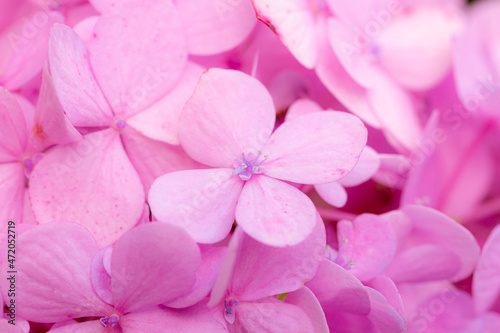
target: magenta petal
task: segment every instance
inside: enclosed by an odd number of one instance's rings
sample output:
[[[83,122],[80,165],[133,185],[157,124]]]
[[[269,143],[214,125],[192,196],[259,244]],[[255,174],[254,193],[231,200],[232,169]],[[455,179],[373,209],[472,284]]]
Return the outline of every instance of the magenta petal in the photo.
[[[345,312],[358,315],[367,315],[370,311],[370,300],[367,292],[363,285],[354,275],[337,264],[331,261],[324,259],[320,266],[316,275],[313,279],[305,284],[308,288],[312,290],[321,304],[325,312]]]
[[[185,308],[193,305],[199,302],[207,296],[213,288],[220,270],[227,251],[227,247],[214,247],[201,254],[201,263],[196,273],[196,281],[191,290],[190,293],[170,302],[163,304],[172,308]]]
[[[47,323],[88,316],[100,316],[110,311],[111,307],[102,301],[93,291],[90,280],[90,267],[93,258],[98,249],[95,241],[90,232],[80,225],[67,223],[52,223],[35,227],[19,236],[16,255],[17,279],[18,294],[16,293],[17,314],[28,320]],[[4,284],[9,281],[2,279],[2,288],[5,294],[9,288]],[[8,270],[7,261],[3,263],[3,271]]]
[[[382,272],[392,261],[396,252],[397,244],[397,238],[395,233],[388,221],[381,217],[371,214],[362,214],[352,222],[344,220],[337,224],[339,244],[345,243],[342,250],[342,254],[348,260],[352,260],[352,266],[350,270],[352,274],[362,281],[366,281],[372,279]]]
[[[60,144],[62,145],[83,139],[82,135],[75,129],[66,116],[64,111],[55,93],[52,78],[45,66],[44,66],[42,84],[35,114],[34,125],[30,133],[30,145],[32,150],[39,152],[55,144]]]
[[[302,287],[302,288],[292,293],[288,293],[285,299],[286,303],[295,305],[301,308],[308,316],[312,323],[314,327],[314,333],[326,333],[330,332],[326,320],[325,315],[321,306],[317,299],[310,289],[306,287]]]
[[[172,89],[181,75],[187,59],[187,50],[183,31],[176,8],[170,0],[148,1],[148,6],[139,1],[129,1],[116,3],[104,12],[96,24],[94,30],[93,37],[89,42],[90,61],[96,77],[116,115],[126,118],[142,110],[157,101]]]
[[[241,302],[236,308],[236,313],[235,332],[266,332],[270,333],[291,332],[314,332],[313,325],[308,315],[298,306],[280,301],[274,298],[268,298],[253,302]]]
[[[404,304],[398,289],[395,283],[391,279],[384,275],[379,275],[369,283],[369,286],[374,289],[381,293],[386,299],[389,304],[403,317],[405,317],[405,313]]]
[[[355,166],[366,143],[367,131],[363,123],[355,116],[342,112],[325,111],[308,114],[285,122],[275,131],[263,149],[263,153],[269,155],[269,159],[265,164],[264,174],[271,177],[303,184],[317,184],[333,182],[344,176]]]
[[[284,248],[267,246],[246,235],[241,239],[241,249],[237,259],[230,288],[231,292],[238,300],[251,301],[265,297],[298,290],[303,286],[304,282],[313,278],[323,257],[322,255],[325,248],[326,240],[324,225],[321,219],[317,214],[315,229],[302,243]]]
[[[49,61],[54,87],[60,102],[68,118],[74,126],[105,126],[109,125],[113,118],[113,114],[92,71],[89,61],[89,55],[85,46],[77,34],[70,27],[60,24],[56,24],[51,30],[51,35],[49,43]]]
[[[0,331],[3,333],[24,333],[22,329],[19,327],[11,324],[5,319],[0,319]]]
[[[94,320],[90,321],[71,324],[67,325],[50,330],[49,332],[60,333],[100,333],[109,332],[109,329],[103,326],[99,320]]]
[[[240,44],[251,32],[257,21],[254,10],[250,1],[214,2],[211,0],[183,0],[176,3],[188,42],[189,53],[197,55],[208,55],[221,53],[229,50]]]
[[[236,221],[248,235],[264,244],[281,247],[295,245],[305,240],[315,227],[316,221],[316,209],[311,200],[302,192],[296,188],[282,181],[262,175],[258,175],[245,182],[236,210]]]
[[[178,227],[164,223],[154,222],[141,225],[129,231],[120,238],[114,246],[111,262],[111,278],[113,297],[115,308],[122,312],[128,312],[148,306],[155,305],[172,300],[189,292],[195,281],[195,275],[201,260],[199,248],[184,230]]]
[[[98,296],[104,301],[109,304],[113,305],[113,299],[111,289],[111,277],[108,271],[105,266],[104,259],[106,253],[112,252],[112,247],[107,247],[103,248],[97,252],[93,259],[91,267],[91,281],[93,289]]]
[[[478,313],[485,312],[492,306],[500,295],[500,226],[497,226],[490,234],[485,244],[484,244],[481,256],[478,261],[473,280],[473,291],[475,308]]]
[[[89,229],[94,235],[100,246],[106,246],[113,243],[125,232],[136,224],[143,212],[144,198],[144,191],[141,183],[123,148],[120,137],[116,131],[110,129],[85,135],[85,140],[53,149],[38,163],[31,176],[29,192],[34,213],[39,223],[47,223],[52,221],[67,220],[80,223]]]
[[[152,185],[148,195],[148,200],[153,214],[159,221],[171,223],[185,228],[196,241],[202,243],[215,243],[227,236],[234,221],[236,206],[243,184],[239,177],[233,176],[231,169],[205,169],[203,170],[189,170],[170,173],[159,177]]]
[[[9,93],[6,89],[0,88],[0,122],[2,125],[0,128],[0,162],[13,162],[19,160],[26,149],[27,141],[26,123],[21,108],[13,95]]]
[[[227,332],[221,324],[215,320],[209,310],[202,306],[197,306],[182,310],[164,310],[157,307],[153,307],[133,312],[126,315],[120,320],[120,326],[123,330],[123,333],[164,333],[168,331],[183,333],[193,333],[197,332],[210,333],[223,333]]]
[[[203,74],[193,95],[185,106],[181,114],[179,124],[179,139],[182,146],[191,157],[204,164],[216,167],[232,167],[234,158],[241,157],[241,153],[257,153],[268,139],[274,127],[275,115],[274,105],[271,96],[261,82],[241,72],[214,68]]]
[[[398,313],[387,301],[385,297],[380,293],[372,288],[366,287],[367,291],[370,296],[371,310],[368,317],[375,326],[378,332],[391,333],[399,333],[407,331],[407,327],[406,323],[405,318]]]

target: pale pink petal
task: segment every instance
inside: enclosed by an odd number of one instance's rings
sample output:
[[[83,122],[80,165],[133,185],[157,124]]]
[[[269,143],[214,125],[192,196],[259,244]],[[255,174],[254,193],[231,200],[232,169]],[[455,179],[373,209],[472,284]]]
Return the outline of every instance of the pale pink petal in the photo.
[[[287,121],[276,130],[263,148],[263,153],[269,155],[269,159],[264,165],[264,174],[271,177],[303,184],[321,184],[335,181],[342,177],[355,166],[366,143],[367,137],[367,130],[363,123],[357,117],[343,112],[325,111],[313,113]]]
[[[378,58],[382,67],[402,86],[411,90],[426,90],[435,86],[447,75],[451,68],[454,37],[460,27],[460,23],[457,13],[446,12],[436,6],[420,6],[410,11],[404,12],[400,15],[394,16],[390,23],[375,40],[376,45],[381,49]]]
[[[305,286],[313,291],[321,304],[325,312],[344,312],[359,315],[367,315],[370,310],[370,300],[367,291],[359,280],[351,273],[337,264],[329,260],[324,259],[320,266],[316,276],[310,281],[306,282]]]
[[[45,11],[36,6],[25,6],[21,9],[22,17],[20,14],[8,28],[0,33],[0,48],[2,52],[0,56],[0,85],[11,90],[17,90],[33,78],[39,73],[47,59],[47,55],[49,32],[53,24],[64,21],[63,15],[56,11]],[[22,1],[19,5],[23,6]]]
[[[116,3],[106,11],[101,16],[94,29],[93,37],[89,42],[90,61],[96,77],[115,114],[121,117],[126,118],[149,106],[161,98],[172,89],[181,75],[187,59],[186,44],[182,27],[175,7],[170,0],[157,0],[149,2],[147,6],[138,1],[128,1]]]
[[[35,114],[33,127],[30,132],[30,145],[32,150],[37,152],[42,151],[46,148],[56,144],[62,145],[82,139],[82,135],[77,131],[69,121],[55,93],[53,85],[52,79],[46,66],[43,71],[43,79]]]
[[[267,245],[282,247],[295,245],[306,239],[316,225],[316,210],[311,200],[302,192],[296,188],[284,182],[262,175],[258,175],[245,182],[236,210],[236,221],[249,236]]]
[[[109,330],[102,325],[99,320],[93,320],[89,321],[83,322],[67,325],[50,330],[49,332],[60,333],[100,333],[109,332]]]
[[[0,206],[0,230],[5,231],[8,220],[9,221],[21,222],[23,217],[23,207],[25,187],[25,179],[24,166],[18,162],[11,163],[0,163],[0,201],[3,203]]]
[[[413,237],[421,237],[421,241],[425,243],[429,243],[444,247],[457,254],[461,261],[461,265],[459,270],[451,281],[458,281],[467,277],[472,273],[480,254],[480,249],[478,244],[473,235],[466,228],[459,224],[454,220],[442,213],[433,209],[416,205],[407,205],[400,210],[411,219],[413,226]]]
[[[111,279],[113,298],[115,308],[123,313],[173,300],[189,292],[196,279],[195,275],[201,260],[199,248],[186,232],[180,228],[169,224],[155,222],[141,225],[127,232],[118,240],[114,246],[111,259]]]
[[[138,174],[143,184],[145,191],[148,191],[155,179],[167,173],[184,170],[193,169],[198,169],[204,166],[189,157],[180,146],[175,146],[159,141],[151,139],[139,133],[132,128],[127,127],[122,132],[121,138],[124,147],[131,162]]]
[[[310,69],[314,68],[318,57],[316,24],[317,24],[313,11],[314,10],[309,1],[303,0],[252,0],[259,19],[270,26],[279,37],[283,43],[299,61],[301,64]]]
[[[4,333],[24,333],[22,329],[19,327],[11,324],[5,319],[0,319],[0,331]]]
[[[320,105],[312,100],[303,98],[296,101],[289,107],[286,114],[285,121],[287,121],[300,116],[311,113],[324,111],[323,110]]]
[[[38,163],[31,176],[30,183],[30,196],[34,213],[39,223],[47,223],[52,221],[65,220],[79,223],[88,228],[93,234],[100,246],[107,246],[116,241],[120,236],[137,223],[143,211],[144,197],[144,190],[137,174],[130,162],[124,150],[118,133],[111,129],[87,134],[82,141],[59,147],[51,151]]]
[[[211,333],[223,333],[227,332],[220,323],[215,320],[210,312],[203,306],[196,306],[185,310],[164,310],[156,307],[132,312],[124,316],[120,322],[120,326],[123,330],[123,333],[162,333],[169,331],[180,333],[192,333],[196,332]]]
[[[73,29],[78,36],[79,36],[85,45],[88,45],[89,42],[92,38],[94,28],[99,18],[99,16],[91,16],[82,20],[77,24],[73,27]]]
[[[323,257],[326,241],[324,225],[321,219],[317,214],[315,229],[302,243],[284,248],[267,246],[246,235],[240,240],[241,251],[237,259],[230,288],[231,292],[238,300],[251,301],[270,296],[298,290],[303,286],[304,282],[313,278]]]
[[[90,316],[99,316],[112,309],[97,296],[92,289],[90,278],[90,267],[93,258],[98,249],[97,245],[90,232],[83,227],[76,224],[64,222],[65,223],[53,223],[35,227],[19,236],[16,251],[17,284],[16,301],[17,315],[32,321],[49,323],[74,318]],[[2,278],[2,287],[5,298],[8,288],[5,284],[9,281]],[[8,262],[3,262],[3,272],[10,270],[7,267]]]
[[[207,296],[213,288],[221,268],[223,260],[227,252],[227,247],[214,247],[202,253],[201,258],[201,263],[196,273],[196,281],[191,290],[190,293],[170,302],[163,304],[172,308],[185,308],[193,305],[199,302]]]
[[[100,87],[95,78],[89,63],[89,54],[83,43],[73,30],[67,26],[60,24],[56,24],[51,30],[51,34],[49,44],[49,61],[54,87],[60,102],[68,118],[74,126],[106,126],[110,124],[113,118],[113,114],[106,99],[103,94]]]
[[[321,306],[317,299],[310,289],[306,287],[302,287],[302,288],[292,293],[288,293],[285,299],[286,303],[295,305],[301,308],[308,316],[312,323],[314,327],[313,333],[326,333],[330,332],[326,320],[325,315]]]
[[[18,161],[22,156],[26,148],[27,142],[27,136],[26,125],[23,113],[19,104],[14,96],[5,89],[0,87],[0,122],[2,125],[0,129],[0,162],[11,162]]]
[[[90,4],[100,13],[102,13],[108,10],[108,8],[115,2],[112,0],[89,0]]]
[[[346,204],[347,200],[347,193],[343,186],[338,182],[314,185],[314,187],[319,196],[329,204],[335,207],[340,208]]]
[[[379,275],[369,283],[369,286],[374,289],[381,293],[386,299],[389,304],[403,317],[405,317],[405,311],[404,304],[398,289],[395,283],[391,279],[384,275]]]
[[[379,154],[380,166],[377,172],[373,177],[375,181],[390,188],[401,189],[404,187],[408,175],[408,171],[410,171],[410,162],[408,158],[402,155],[396,154]]]
[[[187,103],[180,117],[179,128],[179,137],[181,144],[188,154],[199,162],[216,167],[231,167],[235,158],[241,157],[241,153],[257,153],[268,139],[274,127],[275,115],[274,105],[271,97],[264,86],[258,80],[238,71],[218,69],[211,69],[203,74],[193,95]]]
[[[171,223],[185,228],[198,243],[215,243],[227,236],[234,221],[237,201],[240,195],[243,184],[239,177],[233,176],[231,169],[205,169],[203,170],[194,170],[180,171],[167,174],[158,178],[152,185],[148,195],[148,200],[153,214],[159,221]]]
[[[396,253],[397,245],[398,244],[396,235],[390,223],[383,218],[379,216],[371,214],[361,214],[352,222],[344,220],[338,222],[337,228],[339,243],[342,244],[341,255],[351,262],[350,272],[362,281],[371,280],[383,271],[392,261]]]
[[[359,158],[358,162],[351,172],[341,179],[339,181],[340,184],[347,187],[357,186],[369,180],[378,170],[380,166],[380,159],[377,152],[373,149],[366,145]]]
[[[393,262],[383,273],[388,276],[397,283],[410,282],[422,282],[446,279],[453,280],[461,267],[461,258],[454,252],[446,248],[428,244],[413,247],[403,252],[395,257]]]
[[[227,51],[237,46],[244,41],[247,36],[252,32],[253,28],[257,22],[254,9],[250,1],[223,1],[203,0],[184,0],[176,2],[176,6],[179,12],[179,16],[183,25],[187,40],[189,53],[196,55],[208,55],[220,53]]]
[[[412,151],[418,148],[422,137],[422,127],[417,113],[417,109],[410,93],[404,90],[389,78],[380,75],[373,78],[373,85],[368,91],[368,99],[374,113],[377,117],[389,138],[394,141],[393,145],[399,148]]]
[[[91,267],[90,276],[93,289],[98,296],[104,301],[109,304],[113,305],[113,299],[111,289],[111,278],[109,269],[107,269],[104,259],[105,255],[112,252],[112,247],[103,248],[97,252],[92,261]]]
[[[180,114],[189,97],[191,97],[200,77],[204,70],[204,68],[194,63],[189,62],[185,68],[181,77],[174,89],[159,101],[143,111],[126,120],[128,124],[149,138],[162,141],[170,144],[179,145],[178,132],[178,126]]]
[[[498,225],[490,234],[485,244],[484,244],[481,256],[478,261],[473,280],[473,290],[475,310],[479,313],[486,312],[495,302],[500,295],[500,228]]]

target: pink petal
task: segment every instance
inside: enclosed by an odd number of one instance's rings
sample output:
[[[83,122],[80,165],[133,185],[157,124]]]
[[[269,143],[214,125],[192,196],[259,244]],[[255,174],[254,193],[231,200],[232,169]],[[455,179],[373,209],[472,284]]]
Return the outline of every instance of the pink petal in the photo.
[[[99,316],[112,309],[95,294],[90,283],[90,267],[93,258],[98,249],[95,241],[90,232],[83,227],[72,223],[52,223],[33,228],[19,236],[16,253],[17,283],[16,303],[17,314],[28,320],[47,323],[88,316]],[[6,279],[2,279],[4,294],[4,298],[8,289]],[[2,270],[8,270],[6,261]]]
[[[143,184],[145,191],[148,191],[155,179],[167,173],[183,170],[200,168],[204,166],[189,157],[180,146],[173,146],[169,144],[151,139],[139,133],[129,126],[122,131],[121,139],[128,156],[131,162],[138,174]]]
[[[96,77],[116,115],[126,118],[148,107],[161,98],[172,89],[181,75],[187,59],[186,44],[182,27],[175,7],[170,0],[150,1],[146,7],[140,2],[135,1],[131,2],[117,3],[104,12],[95,26],[93,37],[89,43],[90,61]]]
[[[313,278],[323,258],[322,254],[326,244],[326,239],[323,221],[318,215],[316,219],[316,224],[312,233],[302,242],[296,245],[284,248],[267,246],[246,235],[241,238],[241,250],[237,259],[230,288],[231,292],[238,300],[251,301],[270,296],[298,290],[303,286],[304,282]]]
[[[11,162],[18,161],[26,149],[27,139],[26,123],[20,106],[15,98],[6,89],[0,88],[0,121],[2,125],[0,129],[0,162]]]
[[[22,329],[19,327],[11,324],[5,319],[0,319],[0,331],[4,333],[24,333]]]
[[[309,114],[290,120],[281,125],[273,134],[263,149],[263,153],[269,155],[269,159],[264,165],[265,169],[264,174],[271,177],[303,184],[321,184],[335,181],[342,177],[355,166],[366,143],[367,133],[365,126],[357,117],[341,112],[326,111]]]
[[[201,260],[199,248],[186,232],[178,227],[164,223],[154,222],[141,225],[125,233],[115,244],[111,258],[111,279],[113,298],[115,308],[124,313],[145,307],[155,305],[175,299],[189,292],[196,279],[195,275]]]
[[[319,196],[329,204],[335,207],[340,208],[346,204],[347,200],[347,193],[343,186],[338,182],[331,182],[333,183],[319,184],[314,186],[315,189]]]
[[[295,305],[301,308],[308,316],[312,323],[314,327],[313,332],[318,333],[326,333],[330,332],[327,324],[325,316],[320,304],[310,289],[306,287],[302,287],[302,288],[294,292],[287,294],[285,301],[286,303]]]
[[[28,5],[23,5],[21,1],[20,5],[24,7],[11,25],[0,33],[0,48],[2,51],[0,58],[0,85],[10,90],[16,90],[20,88],[32,79],[39,73],[47,59],[47,53],[49,34],[51,27],[58,22],[63,22],[65,17],[56,11],[46,11],[36,6]]]
[[[31,176],[30,185],[30,195],[34,213],[39,223],[46,223],[59,220],[67,220],[79,223],[88,228],[93,234],[100,246],[106,246],[112,244],[125,232],[136,224],[142,214],[144,199],[144,194],[142,185],[121,144],[120,137],[116,131],[110,129],[85,135],[85,140],[56,148],[46,155],[37,165]]]
[[[93,259],[91,267],[91,281],[93,289],[98,296],[104,301],[109,304],[113,305],[113,299],[111,289],[111,278],[109,270],[104,262],[104,259],[107,254],[112,252],[112,247],[103,248],[97,252]]]
[[[396,257],[393,262],[383,273],[388,276],[397,283],[412,282],[422,282],[439,280],[444,279],[454,279],[461,266],[461,258],[454,252],[446,248],[428,244],[413,247],[403,252]]]
[[[32,150],[37,152],[42,151],[46,148],[56,144],[63,145],[72,142],[81,140],[82,136],[73,126],[69,121],[55,93],[52,79],[46,66],[43,71],[43,79],[34,119],[34,124],[30,134],[30,145]]]
[[[474,275],[472,289],[473,287],[474,302],[475,308],[478,313],[486,312],[490,308],[491,308],[500,295],[500,228],[498,225],[490,234],[486,242],[483,247],[482,253],[478,261]]]
[[[312,202],[305,194],[289,184],[263,175],[258,175],[245,183],[236,210],[236,221],[249,236],[267,245],[282,247],[296,245],[306,239],[313,229],[316,223],[316,210]]]
[[[383,275],[379,275],[369,283],[369,286],[374,289],[381,293],[386,299],[390,306],[394,308],[404,319],[405,313],[404,304],[398,289],[395,283],[388,277]]]
[[[214,2],[211,0],[185,0],[175,2],[185,31],[188,44],[189,53],[196,55],[208,55],[221,53],[229,50],[237,46],[244,41],[251,32],[257,21],[255,16],[255,12],[250,1],[226,1]]]
[[[192,94],[199,80],[204,68],[198,65],[189,62],[185,68],[183,73],[179,81],[173,90],[160,100],[145,110],[135,115],[127,120],[127,124],[136,129],[144,135],[150,138],[175,145],[179,145],[178,132],[178,124],[181,111],[189,98]]]
[[[81,322],[67,325],[50,330],[49,332],[60,333],[100,333],[109,332],[109,330],[102,325],[99,320],[90,320],[92,321]]]
[[[480,251],[478,244],[473,235],[464,227],[449,217],[440,212],[430,208],[416,205],[407,205],[401,209],[411,220],[414,226],[413,235],[422,238],[423,242],[430,243],[447,248],[458,255],[462,263],[460,269],[451,281],[459,281],[469,276],[472,272],[479,257]]]
[[[3,233],[6,230],[7,222],[10,221],[22,222],[25,185],[24,187],[25,179],[24,168],[22,164],[18,162],[14,162],[12,163],[0,163],[0,201],[3,205],[0,205],[0,229]]]
[[[214,286],[218,275],[222,266],[222,262],[227,252],[227,247],[214,247],[202,253],[201,258],[201,263],[196,273],[196,281],[192,289],[189,294],[172,301],[164,304],[165,305],[172,308],[185,308],[193,305],[199,302],[207,296]]]
[[[324,111],[323,110],[320,105],[312,100],[303,98],[296,101],[289,107],[286,113],[285,120],[287,121],[297,117],[311,113]]]
[[[164,310],[155,307],[132,312],[124,316],[120,321],[120,325],[124,333],[164,333],[166,330],[181,333],[200,332],[213,333],[222,333],[227,332],[220,323],[215,320],[210,312],[203,306],[196,306],[185,310],[175,311]]]
[[[370,311],[370,300],[367,292],[361,282],[351,273],[337,264],[329,260],[324,259],[320,266],[316,276],[310,281],[306,282],[305,286],[313,291],[321,304],[325,312],[344,312],[359,315],[367,315]]]
[[[371,308],[370,315],[369,313],[368,317],[375,326],[378,332],[391,333],[399,333],[407,331],[407,325],[404,317],[399,314],[387,301],[385,297],[377,291],[371,288],[367,287],[366,288],[370,296]]]
[[[309,1],[301,0],[252,0],[259,19],[269,25],[280,38],[283,43],[301,63],[301,64],[310,69],[314,68],[318,57],[317,42],[316,20],[313,14],[313,9]]]
[[[158,178],[152,185],[148,195],[148,200],[153,214],[159,221],[171,223],[185,228],[196,241],[202,243],[215,243],[227,236],[234,221],[236,206],[243,184],[239,177],[232,176],[232,169],[207,169],[203,170],[194,170],[180,171],[167,174]]]
[[[201,78],[193,95],[187,103],[180,117],[179,128],[179,138],[182,146],[191,157],[204,164],[216,167],[232,167],[234,158],[240,158],[242,153],[257,153],[265,143],[274,127],[275,115],[274,105],[271,97],[264,86],[257,80],[241,72],[229,70],[215,69],[209,69]]]
[[[391,225],[384,218],[371,214],[361,214],[353,222],[342,220],[337,225],[339,244],[344,243],[341,253],[347,260],[352,260],[352,265],[350,272],[362,281],[371,280],[383,271],[392,261],[395,255],[397,246],[397,237]]]
[[[341,179],[339,181],[340,184],[347,187],[357,186],[369,180],[378,170],[380,166],[380,159],[377,152],[373,149],[366,145],[359,158],[358,162],[351,172]]]
[[[113,114],[96,80],[89,62],[89,55],[82,41],[71,28],[61,24],[56,24],[51,30],[51,35],[49,43],[49,61],[54,87],[60,102],[70,122],[75,126],[105,126],[109,125],[113,118]]]

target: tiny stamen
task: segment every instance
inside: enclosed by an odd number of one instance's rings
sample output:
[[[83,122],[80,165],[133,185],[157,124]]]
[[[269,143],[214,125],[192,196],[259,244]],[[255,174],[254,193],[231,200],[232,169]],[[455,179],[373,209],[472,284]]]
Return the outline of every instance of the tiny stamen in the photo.
[[[235,168],[232,173],[233,176],[238,175],[243,180],[249,180],[253,174],[259,174],[263,173],[264,169],[262,164],[269,159],[269,155],[265,155],[263,160],[259,162],[259,160],[262,155],[262,151],[258,151],[258,154],[254,157],[252,161],[248,160],[244,152],[241,153],[243,159],[239,160],[236,157],[232,163]],[[252,159],[252,156],[248,158]]]

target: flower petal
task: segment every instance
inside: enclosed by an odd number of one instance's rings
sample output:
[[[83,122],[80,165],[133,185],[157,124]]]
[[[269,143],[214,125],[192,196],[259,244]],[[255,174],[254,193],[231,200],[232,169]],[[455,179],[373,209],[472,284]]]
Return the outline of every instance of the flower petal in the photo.
[[[239,177],[233,176],[231,169],[205,169],[203,170],[189,170],[170,173],[159,177],[152,185],[148,195],[148,200],[153,214],[159,221],[171,223],[185,228],[192,237],[199,243],[215,243],[227,236],[234,221],[236,206],[243,184]]]
[[[303,184],[318,184],[336,181],[354,168],[365,146],[367,138],[367,131],[363,123],[355,116],[343,112],[326,111],[308,114],[291,120],[281,125],[273,134],[262,150],[269,155],[269,159],[265,164],[264,174],[271,177]]]
[[[96,242],[89,231],[77,224],[65,222],[66,223],[54,223],[38,226],[20,235],[18,240],[16,257],[17,279],[17,290],[16,294],[17,314],[23,318],[32,321],[49,323],[74,318],[102,315],[113,309],[101,300],[93,291],[90,280],[90,267],[93,258],[98,249]],[[2,277],[2,284],[5,297],[9,288],[4,284],[10,282]],[[8,262],[4,262],[2,266],[4,272],[8,270],[7,266]]]
[[[38,163],[31,176],[29,191],[34,213],[39,223],[46,223],[59,220],[67,220],[79,223],[88,228],[94,235],[100,246],[106,246],[111,244],[115,241],[125,232],[137,223],[142,214],[144,201],[144,192],[139,177],[130,162],[124,150],[118,134],[113,130],[109,129],[92,133],[85,136],[85,140],[56,148],[52,150]]]
[[[2,125],[0,128],[0,162],[13,162],[19,160],[26,149],[27,141],[26,123],[20,106],[14,96],[7,91],[6,89],[0,88],[0,121]]]
[[[380,159],[377,152],[372,148],[366,145],[359,158],[358,162],[351,172],[341,179],[339,181],[340,184],[347,187],[357,186],[369,180],[378,170],[381,164]]]
[[[210,69],[202,76],[194,93],[185,106],[181,114],[179,124],[179,139],[183,147],[192,158],[204,164],[216,167],[232,167],[234,158],[240,157],[242,152],[247,153],[255,153],[262,148],[274,128],[275,114],[274,105],[271,97],[264,86],[258,80],[238,71],[218,69]]]
[[[199,248],[186,232],[180,228],[169,224],[154,222],[141,225],[125,233],[115,244],[111,258],[111,281],[114,305],[116,309],[124,313],[145,307],[160,304],[176,298],[189,292],[195,281],[195,275],[201,260]]]
[[[310,289],[306,287],[302,287],[302,288],[294,292],[287,294],[285,301],[286,303],[295,305],[301,308],[308,316],[312,323],[314,327],[313,333],[326,333],[330,332],[326,320],[323,310],[320,304],[315,296]]]
[[[8,220],[9,221],[22,222],[23,212],[24,195],[25,189],[24,185],[25,181],[24,167],[19,163],[14,162],[12,163],[0,163],[0,202],[3,202],[0,206],[0,230],[5,233]]]
[[[346,204],[347,200],[347,193],[343,186],[338,182],[329,183],[314,185],[314,187],[319,196],[329,204],[335,207],[340,208]]]
[[[282,247],[296,245],[308,237],[316,224],[316,210],[313,203],[305,194],[289,184],[263,175],[258,175],[245,182],[236,210],[236,221],[249,236],[267,245]]]
[[[121,117],[126,118],[144,109],[157,101],[173,88],[180,77],[187,59],[186,41],[176,8],[170,0],[149,1],[147,7],[140,1],[129,1],[116,3],[105,11],[95,25],[93,37],[89,42],[90,61],[96,77],[115,114]]]
[[[105,126],[109,125],[113,118],[113,113],[97,82],[89,62],[89,55],[85,46],[79,37],[70,27],[60,24],[55,24],[51,30],[51,34],[49,42],[49,61],[54,87],[60,102],[70,122],[75,126]]]

